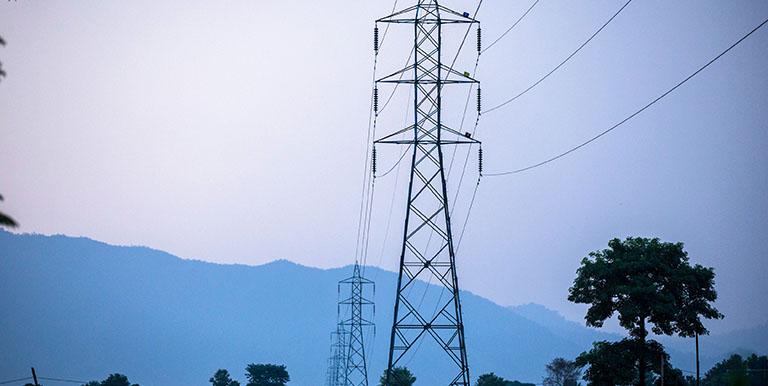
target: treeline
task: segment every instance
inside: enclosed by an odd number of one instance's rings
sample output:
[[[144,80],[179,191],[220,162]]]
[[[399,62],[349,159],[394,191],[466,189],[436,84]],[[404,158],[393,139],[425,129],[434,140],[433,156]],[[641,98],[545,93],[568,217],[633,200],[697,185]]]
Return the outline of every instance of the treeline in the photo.
[[[246,372],[245,375],[249,382],[244,386],[284,386],[291,380],[285,365],[267,364],[250,364],[245,367]],[[219,368],[209,380],[212,386],[240,386],[239,382],[232,379],[228,370]]]

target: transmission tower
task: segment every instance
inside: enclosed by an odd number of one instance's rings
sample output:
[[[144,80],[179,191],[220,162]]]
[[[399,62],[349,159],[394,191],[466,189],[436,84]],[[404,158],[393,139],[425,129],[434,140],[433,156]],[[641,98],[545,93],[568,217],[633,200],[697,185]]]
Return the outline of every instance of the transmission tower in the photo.
[[[331,333],[331,356],[329,359],[329,368],[328,368],[326,384],[329,386],[344,386],[345,376],[344,370],[346,362],[347,337],[348,333],[340,322],[337,326],[337,330]]]
[[[377,140],[374,144],[390,144],[409,145],[412,150],[410,176],[405,221],[388,361],[387,385],[393,384],[392,368],[403,365],[403,358],[425,339],[434,340],[446,355],[427,359],[431,364],[444,363],[457,371],[446,375],[446,384],[451,385],[470,386],[470,376],[466,353],[464,331],[447,192],[443,150],[445,145],[479,144],[480,142],[447,126],[442,118],[441,101],[443,85],[480,84],[467,73],[459,73],[443,63],[442,30],[444,25],[461,25],[478,23],[478,52],[480,44],[479,22],[467,13],[460,13],[439,5],[437,0],[418,0],[416,5],[377,20],[374,36],[374,47],[378,54],[378,23],[413,24],[412,62],[397,72],[377,80],[374,92],[374,110],[378,111],[377,103],[378,87],[384,84],[400,84],[413,86],[413,124]],[[448,295],[446,300],[442,296],[434,303],[424,307],[417,291],[410,291],[417,280],[435,282]],[[405,132],[407,140],[399,138]]]
[[[348,334],[343,386],[368,386],[368,377],[363,332],[364,328],[374,326],[372,322],[364,317],[364,308],[369,307],[373,309],[374,303],[363,296],[366,286],[374,287],[374,282],[367,279],[362,276],[359,264],[355,262],[352,276],[339,282],[340,293],[342,285],[349,286],[349,297],[342,299],[339,303],[339,308],[345,307],[349,309],[349,317],[341,321],[341,325]]]

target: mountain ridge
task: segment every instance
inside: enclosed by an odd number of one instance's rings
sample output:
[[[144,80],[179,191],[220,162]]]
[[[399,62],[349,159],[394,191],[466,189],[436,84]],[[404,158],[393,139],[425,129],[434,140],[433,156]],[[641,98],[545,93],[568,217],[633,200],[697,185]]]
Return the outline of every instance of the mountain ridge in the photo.
[[[25,373],[32,364],[49,376],[64,376],[80,379],[102,379],[108,372],[121,371],[142,385],[178,386],[204,382],[218,368],[228,368],[238,379],[247,362],[287,363],[294,385],[316,384],[324,380],[330,332],[335,326],[336,282],[350,275],[349,266],[325,269],[305,266],[283,258],[260,265],[225,264],[182,258],[146,246],[116,246],[82,237],[17,234],[0,231],[0,306],[13,311],[0,314],[0,378],[10,378]],[[592,336],[603,336],[593,329],[570,331],[551,323],[535,322],[533,314],[506,308],[470,292],[462,291],[467,332],[468,353],[474,376],[492,371],[509,379],[539,383],[546,363],[556,356],[573,357],[590,346]],[[390,294],[394,293],[395,273],[368,266],[365,270],[379,277],[376,290],[378,337],[370,337],[370,380],[374,383],[385,366],[387,327],[392,322]],[[422,382],[432,383],[443,370],[417,360],[409,364]],[[419,355],[438,355],[442,353],[425,345]],[[427,283],[418,283],[417,288],[434,297]],[[541,306],[543,312],[560,314]]]

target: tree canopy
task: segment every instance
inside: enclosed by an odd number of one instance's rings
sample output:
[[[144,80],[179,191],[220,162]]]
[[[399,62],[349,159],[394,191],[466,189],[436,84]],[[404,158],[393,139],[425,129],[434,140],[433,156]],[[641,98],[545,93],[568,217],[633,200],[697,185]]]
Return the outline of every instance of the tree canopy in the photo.
[[[712,304],[718,298],[714,286],[714,270],[697,264],[692,266],[682,243],[661,242],[658,238],[638,238],[630,237],[625,240],[614,239],[609,242],[607,249],[592,252],[582,260],[568,298],[572,302],[590,305],[585,318],[587,325],[600,328],[605,321],[616,313],[621,326],[628,330],[630,335],[638,340],[637,355],[631,362],[639,362],[639,384],[645,384],[646,349],[647,323],[655,334],[676,335],[687,337],[708,333],[700,318],[717,319],[724,317]]]
[[[218,369],[215,373],[209,380],[212,386],[240,386],[239,382],[231,379],[229,372],[225,369]]]
[[[94,381],[89,382],[82,386],[140,386],[137,384],[131,384],[129,381],[127,376],[118,373],[114,373],[109,375],[106,379],[100,382]]]
[[[2,67],[2,62],[0,62],[0,79],[6,76],[6,74]],[[0,35],[0,46],[4,46],[6,44],[2,37]]]
[[[9,227],[16,227],[17,223],[11,217],[7,215],[2,212],[0,212],[0,225],[6,226]],[[0,195],[0,201],[3,201],[3,197],[4,196]],[[1,66],[0,68],[0,73],[2,73]]]
[[[287,371],[286,366],[282,365],[268,364],[249,364],[246,368],[246,376],[249,381],[246,386],[284,386],[290,381],[290,377]]]
[[[702,381],[703,386],[736,385],[762,386],[768,385],[768,357],[753,354],[746,359],[737,354],[733,354],[732,356],[719,362],[708,371],[706,373]]]
[[[600,341],[593,343],[593,347],[590,351],[580,354],[573,363],[579,367],[587,367],[583,378],[591,385],[629,385],[640,384],[640,365],[637,354],[641,342],[636,339],[624,339],[617,342]],[[653,340],[647,340],[645,344],[645,379],[653,380],[655,384],[660,384],[660,380],[662,361],[664,365],[664,385],[672,385],[679,386],[688,385],[689,380],[683,375],[682,371],[671,366],[668,355],[661,344]]]
[[[385,370],[380,378],[379,386],[411,386],[416,382],[416,377],[405,367],[394,367],[389,374],[389,384],[387,384],[387,377],[389,371]]]
[[[475,386],[507,386],[507,381],[503,378],[498,376],[493,373],[488,373],[479,376]]]
[[[510,381],[496,375],[492,372],[493,373],[487,373],[479,376],[475,386],[535,386],[535,384],[526,383],[522,383],[518,381]]]
[[[711,304],[718,297],[714,288],[714,270],[700,265],[690,265],[688,256],[681,243],[662,242],[658,239],[638,238],[630,237],[623,241],[616,239],[610,240],[608,249],[593,252],[583,259],[575,280],[569,291],[569,301],[591,305],[585,318],[588,326],[601,327],[606,319],[617,313],[621,326],[628,330],[632,336],[638,337],[646,335],[644,323],[649,321],[655,334],[676,335],[687,337],[708,333],[700,318],[718,319],[723,317]]]
[[[543,380],[543,386],[576,386],[581,376],[581,368],[573,361],[567,360],[563,358],[554,358],[546,367],[547,376]]]

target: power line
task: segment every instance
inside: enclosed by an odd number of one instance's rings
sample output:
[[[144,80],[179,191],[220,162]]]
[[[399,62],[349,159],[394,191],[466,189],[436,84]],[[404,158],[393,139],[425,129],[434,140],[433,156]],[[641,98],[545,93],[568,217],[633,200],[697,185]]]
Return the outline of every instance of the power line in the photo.
[[[8,380],[0,381],[0,385],[7,384],[24,381],[32,379],[32,377],[22,377],[24,378],[20,378]]]
[[[514,101],[525,94],[545,80],[560,68],[572,58],[592,40],[609,24],[630,4],[632,0],[629,0],[615,13],[598,29],[574,51],[550,71],[523,91],[509,99],[501,103],[482,112],[482,114],[486,114],[496,110]]]
[[[76,380],[60,378],[44,377],[40,376],[37,378],[44,380],[62,382],[68,383],[87,384],[89,381]]]
[[[487,47],[480,51],[480,55],[481,54],[488,50],[507,35],[508,33],[518,25],[539,2],[541,0],[536,0],[510,27],[489,45]]]
[[[641,108],[619,122],[595,136],[584,142],[566,151],[542,161],[523,168],[504,172],[490,173],[483,174],[490,177],[515,174],[527,171],[547,164],[565,156],[587,145],[612,131],[649,108],[687,82],[715,62],[761,28],[768,22],[768,19],[765,20],[712,59],[701,67],[671,88]]]
[[[393,171],[401,162],[404,158],[410,148],[410,146],[409,146],[404,149],[399,158],[392,166],[391,168],[390,168],[385,172],[377,176],[379,178],[383,177],[387,175]]]

